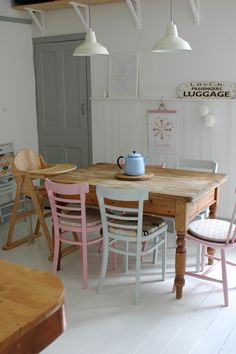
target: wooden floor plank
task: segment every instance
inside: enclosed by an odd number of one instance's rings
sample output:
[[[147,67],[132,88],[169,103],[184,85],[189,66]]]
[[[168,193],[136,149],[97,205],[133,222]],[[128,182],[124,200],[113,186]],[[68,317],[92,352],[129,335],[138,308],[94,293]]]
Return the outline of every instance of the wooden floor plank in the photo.
[[[52,344],[41,353],[46,354],[63,354],[67,352],[71,354],[147,354],[173,354],[192,354],[207,353],[235,354],[236,316],[236,288],[230,290],[230,304],[228,308],[223,307],[223,296],[220,286],[204,282],[186,276],[186,285],[184,289],[184,297],[178,301],[171,292],[174,276],[174,250],[168,248],[167,257],[167,278],[165,282],[157,281],[160,277],[160,267],[154,268],[145,258],[141,288],[141,300],[138,306],[133,306],[134,278],[134,262],[130,260],[130,270],[128,274],[122,273],[123,265],[122,259],[118,258],[118,272],[114,273],[109,271],[102,295],[96,294],[102,254],[97,253],[97,246],[89,248],[89,290],[82,289],[82,277],[80,255],[77,251],[64,257],[62,261],[62,269],[58,274],[65,286],[65,301],[67,317],[67,330]],[[0,250],[0,258],[45,270],[51,270],[52,264],[48,259],[48,252],[46,242],[43,238],[38,238],[33,244],[20,246],[14,249],[7,251]],[[195,249],[191,244],[188,254],[188,264],[194,269],[194,259]],[[1,243],[4,243],[4,238],[7,233],[7,224],[0,225]],[[236,274],[230,271],[230,286],[234,285]],[[236,259],[236,251],[231,251],[231,259]],[[23,221],[19,233],[20,235],[25,226]]]

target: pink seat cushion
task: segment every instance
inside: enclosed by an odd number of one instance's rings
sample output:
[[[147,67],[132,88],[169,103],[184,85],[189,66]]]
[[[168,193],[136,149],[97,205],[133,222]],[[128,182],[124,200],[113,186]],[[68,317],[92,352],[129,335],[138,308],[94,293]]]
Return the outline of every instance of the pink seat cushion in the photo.
[[[205,219],[203,220],[197,220],[192,222],[189,226],[189,231],[191,234],[200,238],[207,241],[223,243],[226,241],[228,235],[228,231],[230,226],[230,222],[217,219]]]

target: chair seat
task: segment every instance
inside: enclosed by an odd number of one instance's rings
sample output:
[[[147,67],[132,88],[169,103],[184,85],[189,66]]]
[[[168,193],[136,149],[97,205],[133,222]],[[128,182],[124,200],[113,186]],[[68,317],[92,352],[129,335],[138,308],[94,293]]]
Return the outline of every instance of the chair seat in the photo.
[[[94,208],[86,208],[86,222],[87,226],[95,226],[101,224],[101,221],[100,212],[98,209]],[[80,219],[68,219],[68,215],[65,219],[62,216],[60,219],[60,224],[66,225],[69,226],[80,227],[82,226],[81,221]],[[74,216],[78,215],[78,212],[76,211],[72,212],[68,212],[71,216],[75,215]]]
[[[188,232],[186,238],[195,241],[201,248],[201,266],[198,273],[190,272],[184,272],[188,275],[200,279],[222,284],[223,288],[224,300],[225,307],[229,305],[228,288],[227,269],[226,265],[236,266],[236,264],[230,260],[227,260],[225,251],[229,248],[236,247],[236,202],[233,209],[232,217],[230,222],[218,219],[213,219],[197,220],[190,223]],[[221,267],[221,278],[218,273],[214,273],[215,267],[218,263]],[[215,262],[208,263],[207,269],[205,271],[205,259],[207,258]],[[215,254],[215,252],[209,251],[208,247],[213,249],[217,249],[220,251]]]
[[[206,219],[204,220],[197,220],[190,223],[189,228],[189,232],[193,235],[198,237],[204,240],[212,242],[225,243],[226,240],[228,235],[228,231],[230,226],[230,222],[222,220],[216,219]]]
[[[152,234],[161,228],[166,225],[166,224],[165,220],[159,217],[158,217],[146,215],[143,218],[143,231],[142,236],[147,236],[151,234]],[[138,235],[137,234],[136,230],[128,229],[128,225],[137,224],[136,222],[133,222],[129,220],[126,221],[122,220],[118,220],[117,219],[116,224],[121,224],[122,226],[123,227],[116,226],[118,227],[111,226],[109,227],[109,231],[116,234],[121,235],[132,237],[136,237]],[[125,228],[125,224],[127,224],[127,229]],[[128,218],[128,214],[126,215]]]

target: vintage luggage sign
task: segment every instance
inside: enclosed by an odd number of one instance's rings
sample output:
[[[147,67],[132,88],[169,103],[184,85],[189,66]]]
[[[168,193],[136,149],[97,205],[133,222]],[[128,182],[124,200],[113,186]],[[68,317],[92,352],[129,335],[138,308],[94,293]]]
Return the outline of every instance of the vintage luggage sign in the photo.
[[[177,91],[178,97],[183,98],[189,98],[196,99],[200,98],[207,99],[230,99],[235,98],[236,94],[236,85],[234,82],[222,81],[196,81],[192,82],[184,82],[177,86]]]

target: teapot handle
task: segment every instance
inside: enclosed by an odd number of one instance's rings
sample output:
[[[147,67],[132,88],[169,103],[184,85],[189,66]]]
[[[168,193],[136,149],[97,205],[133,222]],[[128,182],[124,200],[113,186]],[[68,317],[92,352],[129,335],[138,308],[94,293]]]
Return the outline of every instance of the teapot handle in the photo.
[[[117,164],[120,169],[123,169],[123,167],[121,166],[119,161],[120,159],[124,159],[124,156],[119,156],[117,159]]]

